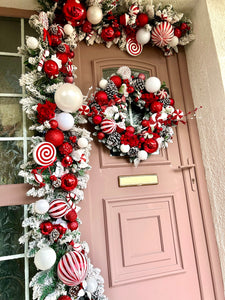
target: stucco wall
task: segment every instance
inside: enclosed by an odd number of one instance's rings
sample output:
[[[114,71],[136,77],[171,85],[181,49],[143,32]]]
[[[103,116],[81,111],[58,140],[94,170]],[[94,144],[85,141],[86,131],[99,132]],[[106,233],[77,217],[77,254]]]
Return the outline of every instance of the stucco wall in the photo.
[[[203,109],[199,111],[197,119],[203,158],[208,186],[216,233],[224,281],[225,281],[225,185],[225,97],[224,89],[225,77],[225,28],[224,24],[225,8],[225,2],[220,0],[199,0],[190,15],[193,21],[196,35],[196,40],[186,48],[187,59],[193,97],[195,106],[198,107],[202,105]]]

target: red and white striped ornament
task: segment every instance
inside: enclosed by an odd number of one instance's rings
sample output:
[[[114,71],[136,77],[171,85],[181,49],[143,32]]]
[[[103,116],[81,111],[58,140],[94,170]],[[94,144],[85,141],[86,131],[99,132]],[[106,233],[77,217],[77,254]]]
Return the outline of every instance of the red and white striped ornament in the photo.
[[[82,247],[81,244],[78,243],[74,243],[72,246],[72,247],[75,251],[80,252],[82,251]]]
[[[127,41],[126,46],[127,51],[130,55],[135,56],[137,56],[141,54],[143,49],[143,45],[139,44],[136,40],[137,39],[131,38],[130,37]]]
[[[38,64],[37,70],[40,71],[42,70],[44,63],[46,59],[46,57],[48,57],[50,53],[49,50],[45,49],[47,50],[44,50],[42,57]]]
[[[104,119],[101,123],[101,129],[103,133],[110,134],[116,131],[117,124],[116,123],[114,120]]]
[[[58,277],[65,285],[70,286],[74,286],[78,285],[85,279],[87,272],[87,262],[86,258],[83,253],[77,251],[73,251],[68,253],[67,253],[59,260],[57,271]]]
[[[160,23],[155,27],[153,29],[151,35],[151,37],[153,44],[159,47],[163,47],[169,44],[169,43],[172,39],[174,36],[174,31],[172,26],[169,22],[165,21]]]
[[[53,218],[62,218],[68,211],[68,205],[64,200],[60,199],[55,199],[50,202],[49,210],[48,211],[49,215]]]
[[[139,12],[139,7],[137,5],[133,4],[132,4],[129,9],[129,14],[132,16],[136,16]]]
[[[47,142],[42,142],[37,145],[36,146],[33,151],[33,157],[36,163],[42,166],[49,166],[55,161],[56,157],[56,150],[55,146],[51,143]]]
[[[168,98],[169,95],[168,94],[166,90],[162,89],[161,89],[157,92],[157,96],[158,96],[160,100]]]
[[[172,117],[173,115],[173,120],[177,121],[181,120],[184,116],[184,114],[182,110],[178,109],[177,109],[173,112]]]
[[[90,111],[90,109],[88,105],[82,105],[80,109],[79,107],[79,113],[80,111],[81,115],[88,115]]]
[[[70,208],[75,209],[76,209],[76,206],[74,202],[73,204],[73,200],[75,200],[76,196],[76,194],[72,192],[70,194],[69,192],[66,196],[66,199],[70,207]]]

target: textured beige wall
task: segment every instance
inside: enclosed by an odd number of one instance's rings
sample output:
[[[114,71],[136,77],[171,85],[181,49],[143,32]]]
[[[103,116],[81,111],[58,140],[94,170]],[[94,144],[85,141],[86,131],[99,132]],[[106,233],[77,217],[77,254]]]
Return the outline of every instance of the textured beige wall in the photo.
[[[194,24],[196,40],[186,48],[187,59],[193,97],[195,106],[198,107],[202,105],[203,109],[199,111],[197,120],[204,164],[214,221],[221,262],[224,281],[225,283],[225,186],[225,95],[224,91],[225,75],[225,28],[224,24],[225,10],[225,2],[220,0],[199,0],[196,6],[190,14]],[[222,69],[224,73],[222,77]]]

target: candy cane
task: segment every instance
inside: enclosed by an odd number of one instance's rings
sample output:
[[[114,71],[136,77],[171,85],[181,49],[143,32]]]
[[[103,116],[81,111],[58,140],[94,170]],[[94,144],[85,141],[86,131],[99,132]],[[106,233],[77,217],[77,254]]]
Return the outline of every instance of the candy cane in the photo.
[[[42,57],[38,65],[37,70],[40,71],[41,71],[43,66],[46,59],[46,57],[48,57],[50,53],[49,50],[44,50]]]
[[[73,203],[72,198],[74,201],[76,197],[76,193],[75,195],[72,191],[70,194],[69,192],[66,196],[66,199],[69,205],[72,209],[75,209],[76,207],[75,203]]]

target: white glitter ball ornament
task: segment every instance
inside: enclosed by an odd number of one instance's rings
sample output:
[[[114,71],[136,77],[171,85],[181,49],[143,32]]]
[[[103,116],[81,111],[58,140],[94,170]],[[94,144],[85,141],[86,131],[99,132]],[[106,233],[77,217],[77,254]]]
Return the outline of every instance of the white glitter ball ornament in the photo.
[[[72,25],[68,24],[66,24],[63,29],[64,29],[65,34],[69,36],[72,34],[74,29],[73,29]]]
[[[107,87],[108,81],[105,79],[101,79],[99,83],[99,87],[103,89],[105,89]]]
[[[148,92],[150,93],[154,93],[158,91],[160,89],[161,85],[161,80],[160,82],[159,78],[155,77],[150,77],[146,80],[145,85],[145,87]]]
[[[150,40],[151,34],[150,36],[150,31],[149,31],[144,28],[142,28],[138,30],[136,34],[136,39],[139,44],[143,45],[147,44]]]
[[[128,145],[122,144],[120,147],[121,152],[124,153],[128,153],[130,149],[130,146]]]
[[[26,41],[26,44],[28,48],[33,50],[37,49],[39,45],[39,41],[34,37],[28,37]]]
[[[88,140],[86,138],[82,137],[78,139],[77,143],[80,148],[86,148],[88,145]]]
[[[49,204],[47,200],[43,199],[39,200],[34,203],[34,209],[36,213],[40,214],[44,214],[48,212],[49,208]]]
[[[88,8],[87,13],[87,19],[91,24],[95,25],[101,22],[103,17],[102,9],[100,7],[96,6],[92,6]]]
[[[58,128],[62,130],[62,131],[66,131],[70,130],[73,126],[74,124],[74,120],[73,116],[69,113],[65,112],[61,113],[60,113],[56,115],[56,119],[58,123]]]
[[[44,270],[42,271],[50,269],[55,263],[56,261],[56,252],[50,247],[43,247],[45,248],[41,248],[35,255],[34,259],[34,263],[37,269]]]

